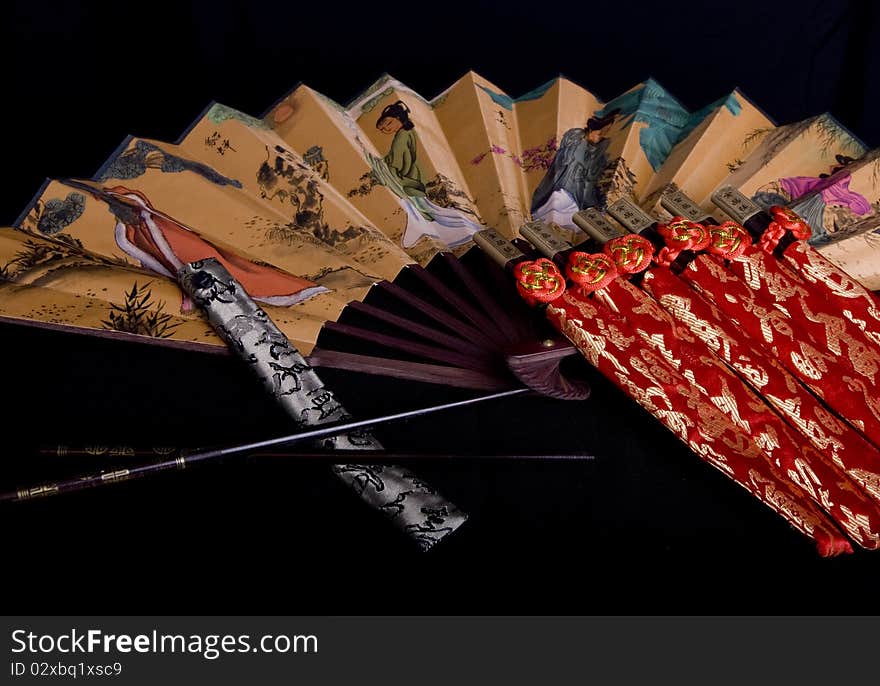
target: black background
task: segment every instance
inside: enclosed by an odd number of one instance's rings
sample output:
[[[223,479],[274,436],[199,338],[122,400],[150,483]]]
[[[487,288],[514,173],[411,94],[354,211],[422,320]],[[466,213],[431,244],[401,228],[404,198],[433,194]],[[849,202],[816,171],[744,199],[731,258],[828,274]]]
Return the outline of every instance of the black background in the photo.
[[[391,450],[459,453],[580,451],[597,457],[590,462],[554,464],[452,462],[419,466],[419,471],[473,516],[464,529],[424,556],[329,476],[326,466],[278,460],[244,460],[59,499],[2,507],[6,611],[195,613],[820,612],[876,612],[880,558],[875,552],[824,561],[781,520],[694,457],[633,403],[597,379],[592,399],[577,404],[522,398],[386,428],[378,434]],[[90,176],[127,133],[173,141],[211,99],[257,114],[301,80],[344,103],[386,71],[430,97],[472,68],[513,94],[524,93],[561,72],[607,99],[651,75],[694,108],[739,87],[779,123],[829,110],[870,146],[880,142],[878,14],[872,2],[601,3],[377,2],[214,2],[184,3],[5,2],[0,39],[3,125],[0,129],[4,166],[0,221],[12,222],[45,176]],[[91,465],[34,456],[35,446],[82,441],[200,445],[262,437],[283,431],[286,422],[234,360],[3,326],[2,341],[4,488]],[[465,395],[350,375],[326,375],[353,412],[364,417]]]

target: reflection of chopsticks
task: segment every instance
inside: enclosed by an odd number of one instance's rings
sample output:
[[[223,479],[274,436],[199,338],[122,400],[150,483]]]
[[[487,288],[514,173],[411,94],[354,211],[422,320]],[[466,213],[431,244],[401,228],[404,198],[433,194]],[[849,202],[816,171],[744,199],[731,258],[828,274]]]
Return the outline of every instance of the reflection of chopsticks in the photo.
[[[593,460],[595,456],[582,454],[481,454],[477,455],[412,453],[390,453],[382,451],[286,452],[271,452],[255,451],[246,455],[256,458],[269,458],[307,462],[374,464],[393,464],[412,461],[424,462],[459,461],[583,461]],[[217,450],[200,452],[175,449],[170,453],[165,453],[166,460],[148,463],[135,467],[118,469],[54,483],[45,483],[32,487],[0,494],[0,501],[18,501],[94,488],[112,483],[127,481],[172,469],[184,469],[192,464],[244,453],[244,451],[228,452]],[[61,446],[54,449],[39,450],[40,454],[57,456],[61,447],[65,455],[76,457],[96,455],[93,449],[72,449]],[[125,453],[126,457],[158,456],[153,450],[131,450]],[[110,451],[103,455],[111,456]]]
[[[486,400],[496,399],[531,392],[527,389],[515,389],[454,402],[363,420],[345,420],[309,428],[303,431],[270,439],[227,447],[188,453],[181,451],[175,455],[137,466],[88,475],[55,483],[46,483],[32,487],[0,494],[0,501],[18,501],[94,488],[112,483],[130,480],[165,471],[181,469],[201,462],[216,461],[225,457],[248,454],[272,454],[271,449],[324,438],[339,434],[352,434],[389,422],[416,417],[439,411],[467,406]],[[363,451],[334,451],[327,453],[303,453],[299,455],[314,455],[306,459],[319,459],[335,463],[355,462],[360,463],[381,463],[401,459],[402,455],[367,450]],[[591,459],[586,456],[530,456],[534,459]],[[286,459],[296,459],[297,453],[273,453]],[[481,459],[467,456],[446,456],[446,459]],[[427,459],[435,456],[425,455],[412,455],[414,459]],[[494,459],[510,459],[511,456],[498,456]],[[491,455],[482,459],[493,459]]]
[[[406,453],[392,453],[384,451],[344,451],[322,452],[259,451],[247,454],[252,458],[281,458],[296,461],[322,461],[334,463],[351,461],[378,464],[400,461],[444,461],[448,460],[471,461],[519,460],[526,461],[544,460],[559,461],[580,461],[594,459],[594,456],[582,454],[486,454],[468,455],[464,454]],[[190,454],[195,454],[203,449],[167,448],[144,449],[127,446],[73,448],[69,446],[60,445],[52,448],[43,448],[37,451],[39,455],[63,458],[68,457],[76,458],[81,457],[131,458],[138,457],[184,457]]]

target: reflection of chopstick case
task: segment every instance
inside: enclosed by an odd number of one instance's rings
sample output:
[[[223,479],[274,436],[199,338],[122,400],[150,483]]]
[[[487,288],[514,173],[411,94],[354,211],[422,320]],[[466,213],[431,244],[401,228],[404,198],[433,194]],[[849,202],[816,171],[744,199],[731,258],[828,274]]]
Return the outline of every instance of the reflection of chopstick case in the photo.
[[[218,261],[210,259],[192,263],[183,267],[179,275],[182,287],[206,314],[212,325],[235,353],[247,363],[280,405],[301,426],[316,426],[345,419],[350,416],[333,394],[322,382],[303,357]],[[333,466],[334,473],[358,492],[363,500],[388,516],[415,540],[422,549],[427,550],[466,520],[466,515],[406,469],[392,465],[372,465],[338,464]],[[319,447],[330,450],[381,450],[382,446],[368,431],[339,435],[321,441]]]

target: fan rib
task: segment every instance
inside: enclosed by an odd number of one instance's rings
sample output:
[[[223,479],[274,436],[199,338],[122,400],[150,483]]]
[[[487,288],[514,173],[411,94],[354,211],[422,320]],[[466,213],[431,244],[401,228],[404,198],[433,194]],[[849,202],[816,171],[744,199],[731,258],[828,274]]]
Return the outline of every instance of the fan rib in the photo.
[[[475,308],[447,286],[439,279],[419,265],[409,265],[409,270],[440,297],[459,311],[485,334],[491,338],[497,345],[503,345],[507,342],[504,336],[498,329],[497,324],[483,315]]]
[[[406,380],[423,382],[476,390],[505,390],[517,386],[514,379],[490,373],[452,367],[362,355],[318,348],[316,347],[308,358],[311,365],[390,377]]]
[[[481,344],[486,348],[496,347],[495,343],[481,331],[449,313],[445,312],[422,299],[414,295],[398,285],[384,280],[375,285],[391,295],[413,307],[418,311],[436,321],[452,331],[476,344]]]
[[[505,302],[510,309],[521,308],[524,302],[519,296],[515,290],[510,288],[507,275],[504,270],[494,264],[490,264],[486,272],[496,287],[493,292],[497,294],[497,298],[492,298]],[[520,317],[513,320],[518,332],[517,341],[533,339],[537,332],[537,327],[535,319],[531,317]]]
[[[514,320],[504,308],[500,307],[496,299],[461,263],[452,253],[442,253],[442,258],[460,280],[474,295],[476,300],[489,317],[494,321],[509,343],[520,340],[521,336],[517,330]]]
[[[375,344],[400,350],[423,358],[440,360],[452,365],[480,371],[491,367],[484,362],[474,357],[449,351],[444,349],[380,333],[359,327],[335,322],[327,322],[324,328],[329,331],[366,340]]]
[[[416,323],[409,319],[396,315],[377,307],[358,301],[353,301],[347,306],[353,310],[399,328],[406,332],[416,335],[460,353],[483,357],[488,357],[490,352],[463,339],[442,332],[434,328]]]

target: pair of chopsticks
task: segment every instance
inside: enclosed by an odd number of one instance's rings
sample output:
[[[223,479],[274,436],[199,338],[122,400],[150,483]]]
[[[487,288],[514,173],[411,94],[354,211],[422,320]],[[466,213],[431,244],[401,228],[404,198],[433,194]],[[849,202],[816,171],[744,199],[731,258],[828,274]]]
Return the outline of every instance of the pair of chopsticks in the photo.
[[[539,454],[469,455],[398,453],[377,451],[285,452],[278,449],[339,434],[356,432],[391,422],[427,415],[435,412],[464,407],[488,400],[498,399],[529,392],[523,388],[480,396],[459,401],[362,420],[345,420],[265,440],[212,449],[197,449],[193,451],[174,449],[160,459],[135,466],[86,475],[52,483],[45,483],[0,494],[0,502],[21,501],[84,490],[170,471],[184,469],[197,464],[218,461],[223,458],[241,455],[283,458],[287,460],[372,463],[377,464],[405,461],[447,460],[451,459],[472,461],[489,460],[590,460],[593,456],[578,454]],[[94,450],[58,447],[39,451],[45,455],[94,456]],[[124,453],[129,456],[157,455],[155,451],[133,449]]]

